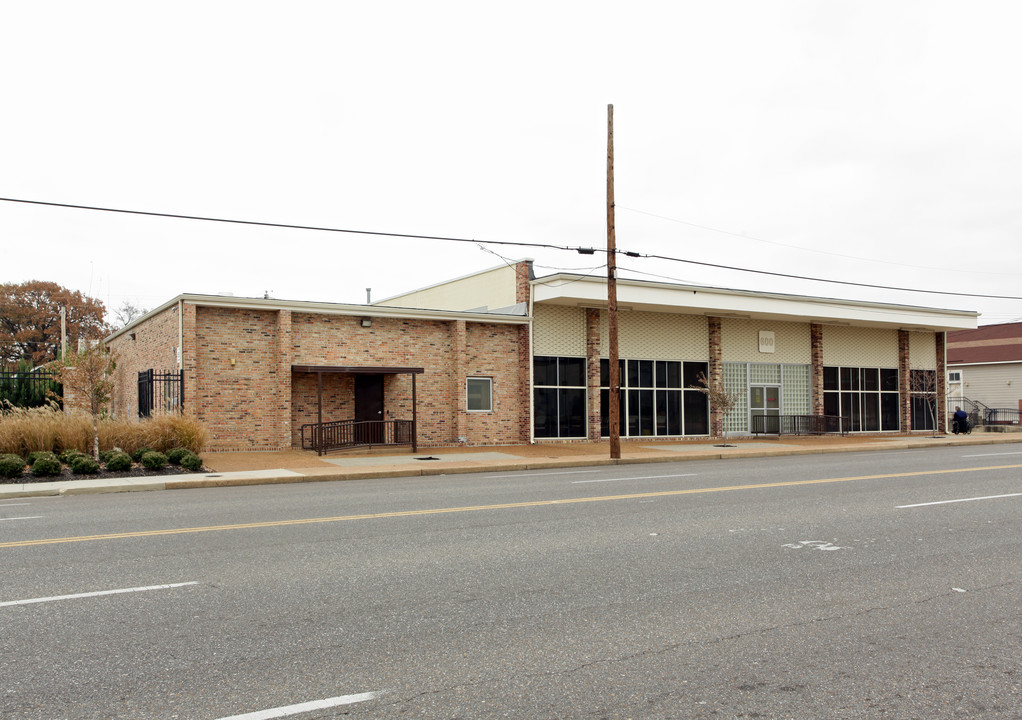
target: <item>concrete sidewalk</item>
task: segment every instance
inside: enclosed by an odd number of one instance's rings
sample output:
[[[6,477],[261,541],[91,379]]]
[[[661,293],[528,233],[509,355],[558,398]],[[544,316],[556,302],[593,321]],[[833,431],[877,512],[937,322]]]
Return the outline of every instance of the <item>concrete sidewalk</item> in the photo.
[[[320,457],[313,452],[302,451],[210,453],[203,456],[209,472],[116,479],[84,478],[80,480],[0,484],[0,500],[23,497],[308,482],[537,469],[774,456],[999,444],[1022,442],[1022,434],[975,434],[967,436],[943,436],[911,435],[860,437],[847,436],[748,438],[731,439],[724,445],[709,440],[674,442],[631,440],[622,442],[621,460],[610,459],[608,443],[560,443],[493,447],[437,448],[422,451],[334,453]]]

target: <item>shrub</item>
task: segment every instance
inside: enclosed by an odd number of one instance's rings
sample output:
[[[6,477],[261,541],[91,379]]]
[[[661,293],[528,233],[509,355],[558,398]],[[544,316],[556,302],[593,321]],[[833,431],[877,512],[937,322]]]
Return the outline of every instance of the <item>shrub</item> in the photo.
[[[33,451],[28,454],[27,459],[27,464],[31,466],[35,464],[35,463],[40,457],[53,455],[51,451]]]
[[[189,452],[182,457],[179,464],[183,468],[193,472],[200,470],[202,467],[202,460],[198,455]]]
[[[25,459],[19,455],[13,454],[4,454],[0,456],[0,476],[7,478],[16,478],[22,475],[26,464]]]
[[[31,472],[35,477],[53,476],[61,474],[64,469],[58,458],[51,452],[38,454],[31,467]]]
[[[98,462],[91,457],[81,454],[73,458],[70,464],[72,470],[74,474],[94,474],[99,472],[100,466]]]
[[[61,451],[57,456],[62,463],[69,466],[73,464],[74,460],[79,457],[85,457],[86,454],[77,449],[69,448]]]
[[[159,470],[164,468],[167,463],[167,456],[162,453],[154,451],[145,452],[141,457],[141,463],[143,467],[149,470]]]
[[[114,451],[105,462],[106,469],[110,471],[118,472],[130,470],[133,464],[131,456],[126,453],[118,451]]]
[[[104,450],[99,453],[99,458],[101,463],[106,464],[115,453],[120,452],[114,449],[107,449],[109,450]]]
[[[153,449],[147,446],[143,446],[136,449],[131,455],[132,460],[137,463],[141,461],[144,454],[148,453],[153,451]]]
[[[189,454],[193,454],[188,449],[177,447],[170,450],[166,453],[168,462],[174,465],[180,465],[183,457]]]

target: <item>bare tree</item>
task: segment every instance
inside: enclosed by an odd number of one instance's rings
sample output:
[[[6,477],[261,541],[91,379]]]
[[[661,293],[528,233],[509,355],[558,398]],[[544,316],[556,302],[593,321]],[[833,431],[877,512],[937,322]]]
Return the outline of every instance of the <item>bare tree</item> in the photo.
[[[57,369],[64,387],[64,403],[79,401],[87,404],[93,420],[93,458],[99,461],[99,417],[109,403],[114,384],[111,378],[116,366],[116,357],[101,344],[84,349],[80,353],[70,354],[63,360],[56,363]]]
[[[700,372],[697,378],[698,384],[690,387],[704,393],[707,397],[709,402],[711,415],[711,429],[712,437],[726,443],[724,424],[734,407],[738,404],[739,396],[736,392],[725,390],[722,382],[711,383],[705,373]]]
[[[124,327],[147,313],[148,309],[138,307],[128,300],[126,300],[114,311],[115,319],[114,326],[119,329]]]
[[[910,395],[913,399],[918,398],[923,400],[932,424],[932,436],[937,437],[938,428],[937,409],[937,376],[936,371],[926,370],[910,370]]]

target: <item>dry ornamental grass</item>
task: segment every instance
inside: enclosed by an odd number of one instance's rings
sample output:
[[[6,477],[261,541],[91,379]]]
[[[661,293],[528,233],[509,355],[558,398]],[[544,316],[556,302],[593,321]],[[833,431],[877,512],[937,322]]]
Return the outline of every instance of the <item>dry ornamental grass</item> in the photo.
[[[82,413],[66,413],[54,406],[27,409],[10,407],[0,409],[0,454],[9,453],[25,456],[34,451],[61,451],[73,448],[91,456],[93,435],[92,416]],[[99,423],[100,450],[119,448],[130,454],[140,448],[147,447],[164,453],[176,447],[183,447],[197,454],[201,453],[208,440],[208,432],[197,419],[177,414],[161,414],[145,420],[133,420],[102,418]]]

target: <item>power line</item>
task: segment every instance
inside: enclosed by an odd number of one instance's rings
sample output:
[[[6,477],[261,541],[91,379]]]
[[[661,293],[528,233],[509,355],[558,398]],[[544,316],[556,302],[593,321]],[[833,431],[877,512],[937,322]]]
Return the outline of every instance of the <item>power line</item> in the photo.
[[[991,275],[998,275],[1016,277],[1018,273],[995,272],[945,268],[904,263],[874,258],[870,258],[833,252],[770,240],[742,233],[725,230],[641,210],[618,205],[617,207],[626,211],[713,232],[766,244],[789,248],[796,250],[855,260],[910,268],[932,270],[944,272],[966,272],[974,274]]]
[[[878,289],[974,298],[1014,300],[1022,300],[1022,296],[1011,296],[955,292],[881,285],[848,281],[824,279],[806,276],[761,270],[755,270],[738,267],[651,254],[638,254],[628,253],[629,256],[678,262],[722,269],[794,279],[837,284],[874,289]]]
[[[0,197],[0,201],[54,207],[125,214],[244,225],[325,232],[367,235],[400,238],[433,240],[453,242],[531,247],[575,251],[580,251],[591,255],[590,249],[540,243],[482,240],[450,237],[337,228],[221,218],[102,207]]]
[[[290,229],[414,239],[541,248],[572,251],[584,254],[607,253],[607,249],[563,246],[543,243],[482,240],[439,236],[347,229],[219,218],[80,205],[0,197],[0,201],[54,207],[146,216]],[[872,289],[892,290],[896,291],[973,298],[1011,300],[1022,300],[1021,296],[1016,296],[955,292],[863,283],[752,269],[654,254],[646,254],[618,249],[617,253],[628,257],[655,259],[747,273]]]

